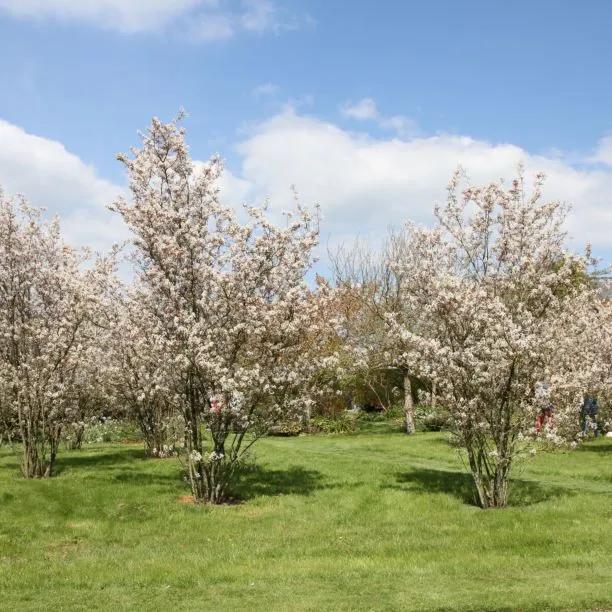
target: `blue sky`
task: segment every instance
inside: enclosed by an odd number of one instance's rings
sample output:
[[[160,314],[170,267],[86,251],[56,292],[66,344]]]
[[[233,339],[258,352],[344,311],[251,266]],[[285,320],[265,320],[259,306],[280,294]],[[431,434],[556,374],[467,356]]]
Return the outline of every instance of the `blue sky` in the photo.
[[[0,107],[0,181],[9,192],[19,191],[64,217],[70,236],[102,245],[120,235],[121,229],[104,215],[103,203],[125,184],[115,153],[137,143],[136,130],[145,127],[152,114],[169,119],[183,106],[190,113],[186,125],[194,158],[203,159],[218,151],[227,161],[226,196],[235,200],[272,198],[273,205],[285,209],[290,201],[289,186],[294,183],[305,201],[319,200],[327,224],[325,239],[333,244],[356,235],[380,235],[386,226],[410,217],[427,222],[433,202],[441,198],[451,170],[460,162],[476,181],[510,177],[519,160],[530,170],[544,169],[549,176],[549,195],[572,201],[575,211],[568,227],[577,244],[590,240],[603,258],[612,261],[612,35],[612,3],[603,0],[522,2],[359,0],[351,1],[197,0],[0,0],[0,68],[3,83]]]

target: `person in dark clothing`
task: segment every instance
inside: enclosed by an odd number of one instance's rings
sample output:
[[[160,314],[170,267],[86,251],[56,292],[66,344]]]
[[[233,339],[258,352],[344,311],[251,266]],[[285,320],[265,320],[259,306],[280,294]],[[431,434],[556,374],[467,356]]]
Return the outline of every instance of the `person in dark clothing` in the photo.
[[[582,425],[582,432],[586,435],[591,427],[595,433],[595,437],[597,437],[599,432],[598,430],[597,419],[598,408],[597,399],[593,396],[587,395],[584,399],[581,411]]]

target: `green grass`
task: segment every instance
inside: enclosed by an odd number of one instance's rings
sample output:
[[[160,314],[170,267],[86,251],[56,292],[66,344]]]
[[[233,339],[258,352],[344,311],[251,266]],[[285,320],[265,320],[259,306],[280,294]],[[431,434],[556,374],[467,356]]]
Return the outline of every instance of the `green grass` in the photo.
[[[176,460],[144,460],[139,446],[103,445],[61,455],[57,477],[47,481],[26,481],[18,477],[16,460],[5,448],[0,451],[0,608],[4,610],[373,610],[612,610],[612,442],[603,439],[570,453],[539,454],[518,470],[513,486],[513,506],[503,510],[482,511],[473,505],[470,481],[455,450],[448,445],[443,434],[405,435],[376,431],[355,435],[265,439],[256,448],[257,468],[244,476],[238,488],[244,503],[214,508],[183,505],[177,499],[188,492],[180,479]]]

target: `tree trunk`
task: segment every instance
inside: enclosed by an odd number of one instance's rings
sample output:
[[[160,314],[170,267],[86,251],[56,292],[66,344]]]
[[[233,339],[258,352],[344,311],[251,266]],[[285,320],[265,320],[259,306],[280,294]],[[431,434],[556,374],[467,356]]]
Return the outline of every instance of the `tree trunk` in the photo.
[[[413,434],[415,430],[414,411],[412,396],[410,376],[406,373],[404,373],[403,383],[404,391],[404,406],[406,430],[407,435]]]
[[[79,425],[73,430],[73,435],[70,439],[68,443],[68,447],[72,450],[81,450],[85,431],[85,425]]]
[[[507,504],[508,494],[509,472],[510,462],[499,461],[491,465],[480,446],[472,447],[468,444],[467,448],[470,466],[477,494],[477,502],[482,509],[495,508],[504,508]]]

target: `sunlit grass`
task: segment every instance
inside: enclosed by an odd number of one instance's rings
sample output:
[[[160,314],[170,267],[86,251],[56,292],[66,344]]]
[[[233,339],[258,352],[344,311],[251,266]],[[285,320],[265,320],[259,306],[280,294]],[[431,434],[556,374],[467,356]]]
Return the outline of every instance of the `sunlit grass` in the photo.
[[[257,467],[244,475],[237,490],[244,502],[216,508],[187,506],[178,499],[188,493],[175,460],[145,460],[139,446],[103,445],[60,455],[57,478],[47,481],[25,481],[18,476],[17,462],[6,448],[0,452],[0,610],[178,609],[183,610],[413,610],[443,609],[474,610],[612,609],[612,443],[604,439],[571,453],[540,454],[519,469],[513,487],[511,508],[483,512],[473,505],[471,485],[457,452],[447,444],[444,434],[421,434],[411,437],[386,432],[339,436],[314,436],[263,440],[256,449]]]

